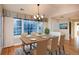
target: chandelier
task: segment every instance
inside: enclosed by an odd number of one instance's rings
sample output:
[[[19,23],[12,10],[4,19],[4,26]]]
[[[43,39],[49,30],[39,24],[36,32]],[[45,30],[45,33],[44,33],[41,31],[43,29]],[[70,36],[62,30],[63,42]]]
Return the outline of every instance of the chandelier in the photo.
[[[44,17],[44,16],[39,14],[39,8],[40,4],[38,4],[37,3],[38,11],[37,15],[34,15],[34,19],[38,20],[42,20]]]

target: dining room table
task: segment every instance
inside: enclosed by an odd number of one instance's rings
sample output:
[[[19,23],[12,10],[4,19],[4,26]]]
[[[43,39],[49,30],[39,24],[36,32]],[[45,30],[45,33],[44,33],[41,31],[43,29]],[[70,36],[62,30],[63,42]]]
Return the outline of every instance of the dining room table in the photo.
[[[30,45],[30,50],[32,50],[32,49],[37,47],[37,42],[40,41],[49,39],[52,40],[53,36],[49,35],[43,35],[33,36],[29,35],[24,38],[26,39],[22,39],[23,44],[26,45]]]
[[[39,41],[45,40],[46,39],[50,39],[46,36],[40,36],[42,35],[37,36],[33,36],[29,35],[27,36],[23,39],[21,39],[24,45],[30,45],[30,49],[31,51],[33,46],[34,48],[38,46],[37,45],[36,43]],[[36,44],[36,45],[35,46],[35,44]]]

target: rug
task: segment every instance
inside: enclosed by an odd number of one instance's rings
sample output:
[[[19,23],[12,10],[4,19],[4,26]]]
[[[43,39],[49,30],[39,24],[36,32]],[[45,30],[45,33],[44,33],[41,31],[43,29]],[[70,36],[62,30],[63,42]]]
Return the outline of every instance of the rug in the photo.
[[[23,50],[23,48],[17,48],[15,51],[15,55],[32,55],[29,53],[30,54],[26,54]],[[65,55],[63,51],[61,49],[61,54],[58,52],[57,51],[57,55]],[[52,55],[56,55],[56,53],[54,51]],[[26,48],[26,51],[29,51],[29,48]],[[49,55],[49,53],[46,54]]]

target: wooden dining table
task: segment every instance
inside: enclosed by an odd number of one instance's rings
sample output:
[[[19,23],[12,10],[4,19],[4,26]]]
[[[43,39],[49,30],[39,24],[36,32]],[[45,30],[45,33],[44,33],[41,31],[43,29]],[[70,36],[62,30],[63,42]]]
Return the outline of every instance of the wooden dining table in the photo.
[[[21,40],[23,44],[23,49],[26,54],[26,50],[25,52],[24,47],[26,45],[30,45],[30,49],[31,51],[33,46],[35,48],[38,47],[34,45],[39,41],[50,39],[47,37],[42,36],[44,37],[41,36],[37,36],[33,37],[34,36],[29,36],[27,37],[26,37],[22,39]]]
[[[29,44],[38,43],[36,42],[41,41],[47,39],[52,39],[54,37],[48,36],[28,36],[23,39],[21,39],[22,41],[25,45],[31,45]]]
[[[39,41],[50,39],[54,38],[50,36],[34,36],[36,37],[30,36],[28,36],[23,39],[22,40],[23,44],[26,45],[30,45],[30,50],[32,50],[32,47],[36,48],[38,46],[35,46],[35,42],[36,43]]]
[[[44,39],[48,39],[47,38],[35,37],[26,37],[26,38],[21,40],[27,45],[34,43],[35,43]]]

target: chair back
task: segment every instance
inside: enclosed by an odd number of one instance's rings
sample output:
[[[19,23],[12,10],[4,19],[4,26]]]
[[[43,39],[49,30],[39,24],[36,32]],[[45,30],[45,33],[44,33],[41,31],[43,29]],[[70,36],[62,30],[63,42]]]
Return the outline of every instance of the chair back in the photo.
[[[58,47],[58,37],[53,37],[52,39],[51,46],[51,50],[56,50]]]
[[[23,33],[22,32],[21,37],[25,37],[29,34],[26,33]]]
[[[60,38],[60,44],[61,46],[64,45],[65,37],[65,35],[61,35]]]
[[[48,40],[46,39],[42,40],[37,42],[36,54],[39,55],[45,55],[47,51],[47,44]]]

